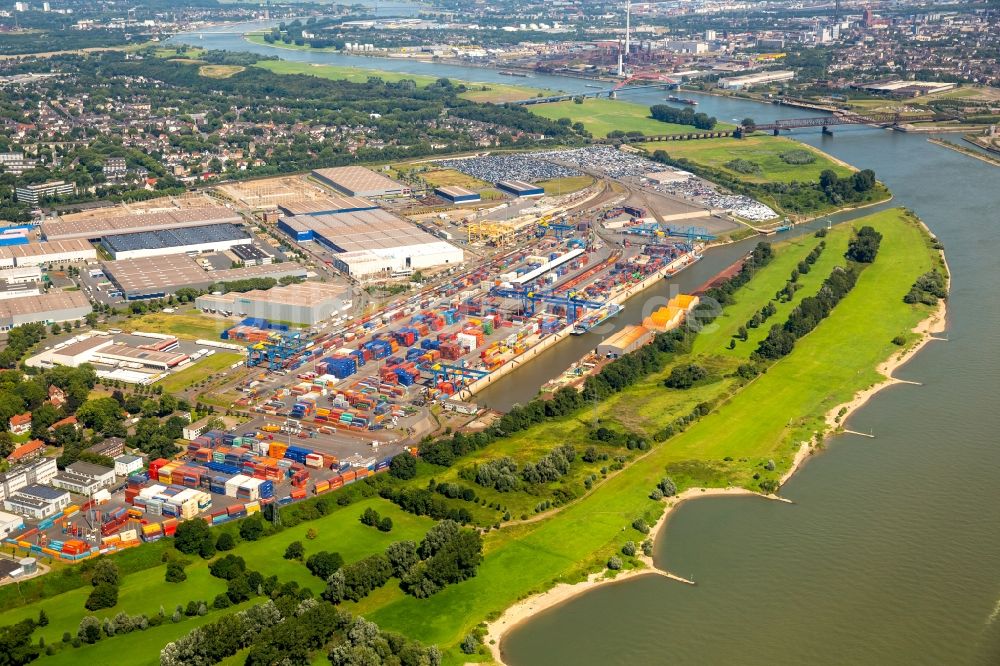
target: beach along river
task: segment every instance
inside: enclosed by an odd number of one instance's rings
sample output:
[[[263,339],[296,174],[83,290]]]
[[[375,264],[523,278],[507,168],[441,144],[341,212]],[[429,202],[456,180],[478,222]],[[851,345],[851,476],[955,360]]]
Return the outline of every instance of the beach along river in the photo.
[[[928,143],[925,136],[865,128],[836,128],[834,137],[821,137],[818,130],[801,130],[792,135],[860,168],[871,168],[895,193],[895,204],[913,209],[944,242],[953,277],[946,342],[932,342],[896,375],[923,385],[896,385],[878,394],[849,420],[850,429],[876,434],[874,440],[850,435],[835,438],[781,489],[792,505],[753,498],[712,498],[688,503],[673,513],[655,549],[658,565],[698,582],[692,587],[651,575],[600,588],[542,614],[512,631],[502,647],[511,666],[636,664],[899,665],[1000,664],[1000,414],[997,385],[1000,360],[1000,168]],[[439,75],[468,80],[512,82],[490,70],[287,51],[281,57]],[[699,108],[723,120],[752,116],[758,121],[809,114],[802,110],[701,96]],[[678,289],[692,288],[740,256],[743,247],[718,249],[677,279]],[[560,345],[582,344],[582,350],[552,350],[551,362],[530,364],[539,375],[518,379],[537,387],[597,343],[579,338]],[[185,38],[201,46],[258,51],[235,36],[206,35],[204,40]],[[579,92],[585,82],[556,76],[512,81]],[[642,307],[633,300],[615,326],[638,319]],[[656,102],[663,94],[632,93],[637,102]]]

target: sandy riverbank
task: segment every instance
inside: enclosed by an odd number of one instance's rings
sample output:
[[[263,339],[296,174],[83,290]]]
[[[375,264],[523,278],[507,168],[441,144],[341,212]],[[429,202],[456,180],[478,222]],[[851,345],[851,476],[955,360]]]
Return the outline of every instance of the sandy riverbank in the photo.
[[[630,570],[611,577],[604,571],[591,574],[586,581],[575,584],[561,583],[543,593],[523,599],[507,609],[498,619],[487,624],[487,632],[483,640],[489,648],[495,663],[505,666],[501,647],[502,639],[515,627],[527,621],[537,614],[566,602],[599,586],[625,581],[643,575],[660,575],[685,584],[694,584],[693,582],[655,567],[652,557],[641,555],[637,558],[644,564],[645,568]],[[836,432],[851,414],[862,407],[878,392],[888,386],[903,382],[893,377],[893,373],[918,353],[935,335],[946,330],[947,301],[941,299],[937,308],[912,330],[921,337],[915,344],[894,354],[876,368],[886,379],[856,394],[850,401],[834,407],[826,415],[827,434]],[[651,529],[649,536],[654,542],[665,526],[669,517],[683,502],[700,497],[750,495],[787,502],[776,495],[763,496],[743,488],[731,487],[727,488],[691,488],[668,500],[664,511]],[[815,450],[810,442],[802,442],[789,467],[779,480],[782,485],[797,471]],[[945,268],[950,288],[950,272],[945,262]]]

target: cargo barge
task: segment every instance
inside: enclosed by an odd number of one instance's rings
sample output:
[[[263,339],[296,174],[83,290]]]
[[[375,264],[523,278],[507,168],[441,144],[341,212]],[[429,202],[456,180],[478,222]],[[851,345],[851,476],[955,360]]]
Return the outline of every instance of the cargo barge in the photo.
[[[582,335],[588,332],[593,328],[616,316],[624,309],[622,305],[611,303],[581,318],[574,326],[572,333],[574,335]]]
[[[672,95],[665,98],[669,101],[692,106],[696,106],[698,103],[696,100],[688,98],[682,98],[676,95]]]

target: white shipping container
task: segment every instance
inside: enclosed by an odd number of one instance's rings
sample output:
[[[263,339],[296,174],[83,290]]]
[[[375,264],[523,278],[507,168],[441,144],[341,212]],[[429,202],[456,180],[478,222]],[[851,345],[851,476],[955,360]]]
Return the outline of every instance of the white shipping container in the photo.
[[[243,475],[238,475],[231,478],[225,485],[225,495],[229,497],[237,497],[237,489],[244,483],[250,479],[250,477]]]
[[[142,498],[147,500],[152,498],[166,490],[166,486],[157,484],[144,488],[140,490],[138,495]]]

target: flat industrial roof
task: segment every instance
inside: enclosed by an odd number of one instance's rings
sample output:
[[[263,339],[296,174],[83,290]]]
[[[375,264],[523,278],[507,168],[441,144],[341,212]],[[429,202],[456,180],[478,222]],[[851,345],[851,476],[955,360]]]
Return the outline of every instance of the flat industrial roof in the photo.
[[[161,249],[230,241],[241,241],[250,242],[250,235],[239,226],[229,223],[203,225],[202,226],[108,235],[103,238],[103,243],[113,252],[129,251],[143,249]]]
[[[117,343],[100,350],[97,355],[104,357],[110,357],[139,361],[150,361],[156,363],[169,365],[178,363],[184,359],[186,355],[182,353],[170,352],[163,352],[138,348],[122,343]]]
[[[35,314],[73,308],[89,307],[90,303],[86,296],[81,291],[68,291],[66,292],[51,292],[37,296],[26,296],[18,298],[0,300],[0,317],[8,317],[22,315]]]
[[[114,234],[120,234],[161,229],[173,229],[223,223],[240,223],[242,219],[239,214],[223,206],[212,206],[180,209],[159,212],[126,214],[75,220],[67,220],[59,218],[41,223],[42,234],[48,240],[56,240],[72,238],[94,238]]]
[[[32,497],[48,500],[54,500],[62,497],[67,494],[66,490],[56,489],[41,485],[33,484],[20,489],[16,492],[22,494]]]
[[[77,341],[63,347],[54,350],[54,353],[64,356],[76,356],[102,346],[105,346],[113,343],[113,339],[109,336],[98,335]]]
[[[311,230],[339,248],[344,252],[363,250],[382,250],[423,245],[441,241],[420,229],[411,223],[383,209],[310,216],[298,216],[286,219],[284,223],[297,232]]]
[[[71,464],[66,467],[66,471],[87,476],[102,476],[114,471],[112,468],[83,461],[79,461]]]
[[[267,290],[253,290],[245,293],[231,292],[220,296],[210,295],[204,298],[214,299],[218,301],[233,302],[239,299],[252,300],[281,305],[306,306],[321,305],[323,301],[342,297],[350,290],[346,285],[314,282],[305,282],[284,286],[280,286]]]
[[[91,244],[84,239],[66,239],[68,240],[45,241],[13,246],[0,246],[0,257],[8,257],[19,258],[90,251],[96,252]]]
[[[475,196],[480,196],[477,192],[458,186],[441,186],[434,189],[439,193],[445,194],[452,197]]]
[[[369,200],[361,197],[343,196],[331,196],[305,200],[300,200],[283,203],[279,203],[278,207],[288,215],[292,216],[299,215],[310,215],[333,212],[361,210],[367,210],[377,208],[376,204]]]
[[[208,272],[202,269],[194,259],[182,254],[102,262],[102,266],[106,274],[126,293],[161,293],[171,288],[200,285],[205,286],[219,282],[225,282],[254,277],[269,277],[296,274],[305,275],[305,269],[292,262],[287,262]]]
[[[507,180],[505,181],[501,181],[497,184],[502,187],[517,191],[536,190],[544,189],[539,186],[520,180]]]
[[[314,170],[312,174],[316,177],[329,181],[339,188],[351,192],[369,192],[396,191],[408,188],[400,183],[367,168],[358,166],[347,166]]]

